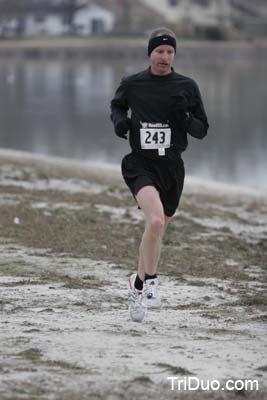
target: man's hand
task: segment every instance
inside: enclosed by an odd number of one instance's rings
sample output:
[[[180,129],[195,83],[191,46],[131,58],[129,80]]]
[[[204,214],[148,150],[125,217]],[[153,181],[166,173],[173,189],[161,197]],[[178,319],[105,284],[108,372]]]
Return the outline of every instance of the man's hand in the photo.
[[[173,100],[173,102],[171,108],[171,115],[172,120],[176,121],[179,125],[183,125],[186,130],[192,120],[192,116],[188,110],[189,106],[189,102],[186,95],[182,93],[181,94],[172,96]]]
[[[122,138],[127,139],[127,132],[129,131],[130,127],[130,120],[129,118],[125,118],[127,119],[120,120],[117,124],[115,128],[115,132],[118,137]]]

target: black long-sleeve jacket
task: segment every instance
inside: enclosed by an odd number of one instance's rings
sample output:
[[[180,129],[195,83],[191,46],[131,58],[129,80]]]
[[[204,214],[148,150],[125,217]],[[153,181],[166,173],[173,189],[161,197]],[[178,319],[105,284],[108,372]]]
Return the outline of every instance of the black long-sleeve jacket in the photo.
[[[115,129],[121,121],[127,119],[129,109],[131,110],[129,139],[132,150],[150,158],[156,158],[163,154],[168,159],[176,159],[186,148],[188,144],[187,133],[199,139],[205,137],[209,126],[198,86],[193,79],[187,77],[179,74],[173,70],[170,74],[163,76],[155,75],[151,73],[150,68],[127,77],[122,80],[111,102],[111,116]],[[187,122],[181,117],[181,113],[176,106],[176,100],[181,94],[187,101],[186,111],[189,118]],[[162,154],[157,147],[161,147],[161,142],[164,149]],[[183,111],[182,116],[187,115]],[[170,135],[170,139],[165,138]]]

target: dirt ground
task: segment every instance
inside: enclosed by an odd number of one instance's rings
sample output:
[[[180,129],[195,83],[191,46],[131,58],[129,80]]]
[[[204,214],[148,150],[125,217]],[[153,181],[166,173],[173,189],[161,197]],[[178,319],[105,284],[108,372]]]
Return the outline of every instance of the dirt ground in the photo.
[[[0,342],[0,400],[137,399],[239,399],[267,399],[267,282],[267,193],[205,182],[188,177],[180,207],[164,238],[160,268],[160,288],[163,306],[159,312],[149,312],[143,323],[133,323],[128,316],[127,276],[136,269],[139,242],[144,226],[143,216],[121,179],[119,169],[114,167],[34,156],[24,153],[0,150],[0,299],[1,319]],[[227,380],[243,380],[235,390],[226,390]],[[257,381],[252,390],[240,387],[245,380]],[[196,390],[185,388],[190,379],[194,384]],[[214,389],[216,381],[220,384],[219,390]],[[207,391],[208,382],[214,385]]]

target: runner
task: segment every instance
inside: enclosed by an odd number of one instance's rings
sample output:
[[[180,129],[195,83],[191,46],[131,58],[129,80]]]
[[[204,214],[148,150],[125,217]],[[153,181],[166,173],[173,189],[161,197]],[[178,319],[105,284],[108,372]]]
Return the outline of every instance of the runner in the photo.
[[[142,322],[145,316],[147,308],[160,308],[161,304],[158,289],[159,282],[157,274],[162,239],[168,224],[171,220],[178,206],[183,188],[184,178],[184,166],[181,154],[187,147],[187,133],[200,140],[206,135],[209,126],[198,87],[194,80],[175,72],[172,66],[176,51],[176,36],[170,29],[160,28],[152,32],[148,44],[149,68],[138,73],[127,77],[122,80],[111,103],[111,116],[117,136],[126,139],[129,131],[129,140],[132,151],[122,159],[122,175],[130,190],[144,214],[145,220],[145,230],[143,234],[139,250],[138,272],[131,275],[129,279],[129,285],[131,292],[129,310],[130,315],[133,321]],[[127,116],[130,109],[131,117]]]

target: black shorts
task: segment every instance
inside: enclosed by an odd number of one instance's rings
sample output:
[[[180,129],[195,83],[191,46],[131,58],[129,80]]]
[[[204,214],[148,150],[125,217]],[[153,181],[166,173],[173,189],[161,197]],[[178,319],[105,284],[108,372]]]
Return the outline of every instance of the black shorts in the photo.
[[[143,187],[148,185],[152,185],[158,190],[163,207],[165,215],[171,217],[175,212],[178,207],[183,188],[185,171],[183,161],[181,157],[174,161],[163,159],[149,159],[137,154],[130,153],[125,156],[122,161],[121,168],[123,177],[127,185],[135,198],[139,190]]]

